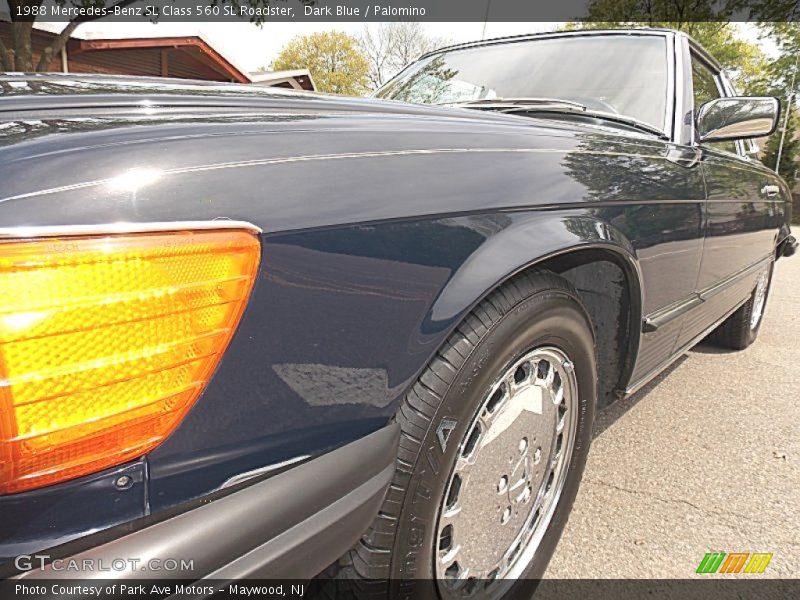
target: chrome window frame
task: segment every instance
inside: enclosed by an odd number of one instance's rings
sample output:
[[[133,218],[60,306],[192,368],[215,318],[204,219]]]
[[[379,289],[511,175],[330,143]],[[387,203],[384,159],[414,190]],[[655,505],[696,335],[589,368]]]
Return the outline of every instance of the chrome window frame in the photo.
[[[688,61],[688,77],[684,80],[692,84],[687,98],[692,116],[691,133],[691,145],[698,148],[705,148],[696,138],[695,110],[699,108],[694,106],[692,67],[695,57],[700,64],[709,70],[713,77],[719,94],[723,98],[735,96],[736,94],[731,83],[720,64],[701,46],[685,34],[680,34],[686,41],[686,45]],[[716,150],[745,160],[750,160],[745,149],[743,140],[734,140],[736,152],[732,153],[721,150]]]
[[[673,142],[685,146],[695,147],[695,128],[693,110],[693,88],[691,54],[690,39],[685,34],[676,34],[675,38],[676,58],[676,103]],[[687,114],[691,117],[687,124],[686,120]]]
[[[744,139],[736,140],[737,144],[738,153],[744,160],[751,161],[750,154],[758,154],[759,148],[754,139],[750,138]],[[720,83],[723,87],[727,97],[733,97],[738,95],[730,79],[723,69],[720,69],[718,75]],[[750,152],[747,151],[749,147]]]

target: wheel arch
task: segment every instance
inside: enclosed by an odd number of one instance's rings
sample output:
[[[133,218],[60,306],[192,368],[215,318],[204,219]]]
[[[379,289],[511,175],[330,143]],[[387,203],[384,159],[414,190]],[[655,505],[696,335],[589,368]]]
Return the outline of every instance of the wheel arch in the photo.
[[[492,236],[473,253],[453,275],[432,306],[428,316],[428,323],[446,320],[456,324],[493,291],[521,273],[530,270],[547,270],[564,277],[575,287],[588,312],[594,330],[600,363],[597,368],[602,372],[599,401],[602,406],[612,400],[619,389],[625,389],[632,373],[640,342],[643,296],[641,270],[632,244],[622,232],[611,224],[588,214],[574,215],[553,213],[522,219]]]
[[[641,281],[636,263],[617,248],[597,245],[586,245],[554,256],[537,263],[531,267],[551,271],[567,279],[576,289],[590,317],[595,337],[598,362],[598,397],[600,406],[605,406],[616,398],[619,390],[625,389],[632,375],[639,346],[641,330]]]

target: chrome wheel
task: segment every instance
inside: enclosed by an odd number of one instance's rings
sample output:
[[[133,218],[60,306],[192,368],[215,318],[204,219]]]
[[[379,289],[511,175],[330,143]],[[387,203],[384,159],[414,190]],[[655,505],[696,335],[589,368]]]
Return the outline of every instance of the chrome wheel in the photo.
[[[565,482],[574,444],[577,425],[578,387],[572,363],[564,352],[554,347],[543,347],[531,351],[511,365],[491,387],[467,430],[440,506],[435,550],[436,574],[440,589],[445,595],[470,593],[491,585],[493,580],[518,578],[530,564],[550,522]]]
[[[750,318],[750,329],[753,330],[757,327],[763,315],[766,299],[769,279],[767,270],[759,278],[754,294],[753,306]]]

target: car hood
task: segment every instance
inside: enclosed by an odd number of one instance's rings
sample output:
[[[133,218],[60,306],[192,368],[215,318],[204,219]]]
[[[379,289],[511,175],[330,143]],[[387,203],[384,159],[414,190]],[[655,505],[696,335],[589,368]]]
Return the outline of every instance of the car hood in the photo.
[[[245,85],[152,81],[129,78],[86,78],[20,75],[0,77],[3,99],[0,110],[0,226],[66,225],[135,221],[185,221],[210,218],[251,219],[254,211],[266,215],[261,225],[265,230],[324,225],[378,218],[403,218],[412,214],[411,206],[389,199],[388,182],[400,179],[405,186],[390,193],[411,192],[427,178],[453,179],[478,178],[472,187],[530,175],[514,166],[521,161],[535,160],[544,176],[557,171],[564,153],[588,150],[643,153],[664,152],[664,145],[645,136],[554,119],[541,119],[387,101],[291,92]],[[356,201],[352,185],[369,186],[375,192]],[[499,166],[510,175],[500,175]]]
[[[318,113],[322,114],[361,113],[391,115],[404,115],[478,121],[540,127],[560,131],[566,129],[597,131],[597,126],[586,128],[574,122],[567,125],[552,118],[533,118],[465,108],[418,104],[390,100],[336,95],[254,85],[142,77],[43,74],[0,74],[0,121],[43,117],[87,117],[91,111],[99,116],[112,112],[117,115],[128,113],[166,118],[180,114],[203,114],[210,118],[232,113],[253,114],[260,112],[302,114]]]
[[[48,111],[55,113],[82,109],[87,110],[155,108],[214,113],[223,113],[227,111],[274,111],[283,109],[304,112],[361,112],[391,114],[454,116],[461,118],[497,119],[504,120],[507,116],[429,105],[413,104],[395,101],[317,93],[254,85],[199,81],[113,76],[92,76],[17,74],[0,75],[0,115],[4,115]]]

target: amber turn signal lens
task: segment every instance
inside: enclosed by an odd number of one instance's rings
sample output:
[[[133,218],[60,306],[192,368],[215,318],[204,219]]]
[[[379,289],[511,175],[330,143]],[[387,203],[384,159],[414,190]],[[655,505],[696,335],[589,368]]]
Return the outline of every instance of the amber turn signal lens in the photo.
[[[142,456],[164,440],[184,417],[209,380],[239,322],[256,276],[261,249],[257,237],[244,229],[216,230],[53,238],[0,242],[0,493],[20,492],[88,474]]]

